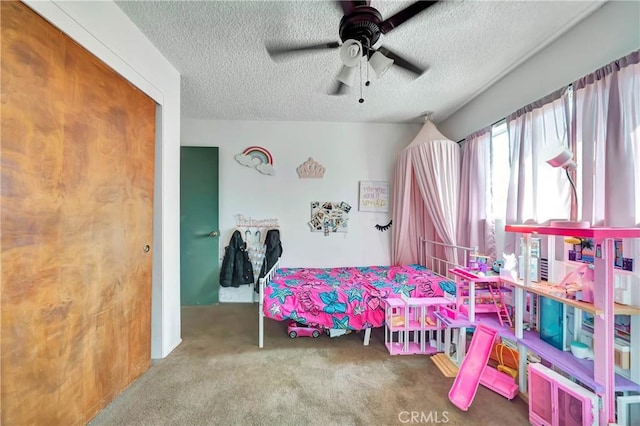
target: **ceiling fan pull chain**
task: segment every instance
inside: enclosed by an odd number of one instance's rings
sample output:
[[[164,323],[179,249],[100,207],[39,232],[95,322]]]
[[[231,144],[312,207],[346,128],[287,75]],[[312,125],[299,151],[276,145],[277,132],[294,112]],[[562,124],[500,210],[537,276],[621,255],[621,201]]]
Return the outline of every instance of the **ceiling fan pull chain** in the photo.
[[[370,47],[367,43],[367,49],[365,53],[365,57],[366,75],[366,79],[365,86],[367,86],[367,88],[370,84],[369,73],[369,66],[368,62]]]
[[[362,61],[361,59],[359,64],[360,78],[360,96],[359,103],[363,103],[364,102],[363,95],[362,75]]]
[[[369,75],[369,67],[367,63],[366,66],[366,79],[365,86],[367,86],[367,88],[370,84]]]

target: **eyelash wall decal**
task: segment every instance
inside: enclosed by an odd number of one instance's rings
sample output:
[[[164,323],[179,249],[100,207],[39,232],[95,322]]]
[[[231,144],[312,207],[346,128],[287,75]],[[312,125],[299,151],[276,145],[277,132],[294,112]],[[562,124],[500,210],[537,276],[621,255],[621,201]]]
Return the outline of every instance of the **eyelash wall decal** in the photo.
[[[392,221],[391,221],[386,225],[382,225],[376,224],[375,227],[378,230],[382,232],[387,230],[391,227],[392,223]]]

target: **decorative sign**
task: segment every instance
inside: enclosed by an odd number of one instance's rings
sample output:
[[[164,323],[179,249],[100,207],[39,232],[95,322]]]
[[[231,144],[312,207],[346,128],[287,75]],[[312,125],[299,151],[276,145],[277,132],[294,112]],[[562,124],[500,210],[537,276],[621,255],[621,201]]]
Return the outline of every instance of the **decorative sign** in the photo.
[[[313,201],[311,204],[311,219],[309,223],[312,232],[324,232],[325,236],[338,232],[346,233],[348,229],[348,220],[347,215],[352,208],[347,202],[323,202]]]
[[[380,181],[360,181],[359,194],[359,211],[370,212],[389,212],[389,186],[388,182]]]
[[[277,218],[261,219],[257,220],[250,217],[246,217],[239,213],[236,217],[236,227],[266,227],[270,228],[272,227],[276,228],[279,227],[278,220]]]
[[[269,151],[262,147],[256,146],[252,146],[245,149],[241,154],[237,154],[235,158],[240,164],[247,167],[254,168],[263,174],[271,175],[275,175],[275,170],[273,167],[273,158]]]

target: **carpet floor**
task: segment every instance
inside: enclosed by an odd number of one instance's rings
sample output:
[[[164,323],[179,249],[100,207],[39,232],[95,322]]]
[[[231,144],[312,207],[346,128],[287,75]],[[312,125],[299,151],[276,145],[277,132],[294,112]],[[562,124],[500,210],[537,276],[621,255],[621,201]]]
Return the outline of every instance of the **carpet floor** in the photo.
[[[316,339],[305,337],[291,339],[286,335],[286,324],[265,319],[265,348],[259,349],[257,345],[257,304],[222,304],[207,307],[186,307],[182,309],[182,342],[169,356],[153,363],[152,367],[133,383],[91,421],[90,425],[386,425],[427,424],[512,426],[529,424],[527,406],[520,398],[510,401],[481,386],[469,410],[465,413],[450,403],[447,396],[454,379],[445,377],[426,355],[390,356],[384,345],[383,329],[374,329],[369,346],[363,346],[361,332],[332,338],[323,335]]]

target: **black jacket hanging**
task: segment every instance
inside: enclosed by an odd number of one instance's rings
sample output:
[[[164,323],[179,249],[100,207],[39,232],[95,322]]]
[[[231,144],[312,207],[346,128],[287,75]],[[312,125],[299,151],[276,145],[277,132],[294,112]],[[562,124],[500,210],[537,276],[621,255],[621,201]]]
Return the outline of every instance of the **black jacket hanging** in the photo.
[[[225,287],[239,287],[239,285],[245,285],[254,284],[254,280],[253,267],[246,249],[246,245],[240,233],[237,229],[232,235],[229,245],[225,248],[225,252],[220,272],[220,286]]]
[[[271,229],[267,231],[265,239],[265,254],[259,277],[260,278],[264,277],[271,269],[281,256],[283,251],[280,238],[280,234],[278,229]]]

